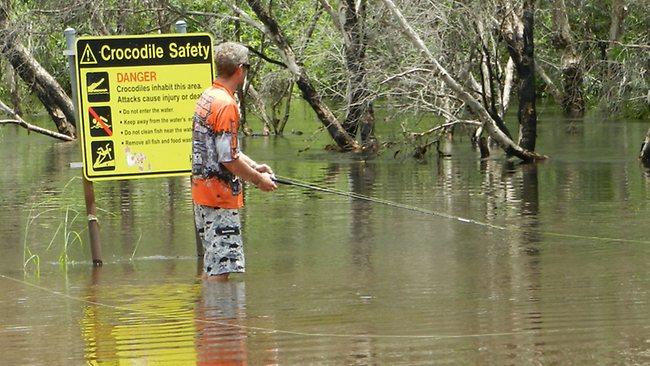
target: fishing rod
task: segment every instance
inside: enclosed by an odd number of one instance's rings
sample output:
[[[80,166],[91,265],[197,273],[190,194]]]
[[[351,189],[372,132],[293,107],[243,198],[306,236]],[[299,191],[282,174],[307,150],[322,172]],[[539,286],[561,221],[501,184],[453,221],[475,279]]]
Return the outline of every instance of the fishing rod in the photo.
[[[456,220],[465,223],[472,223],[497,229],[506,230],[507,228],[500,226],[471,219],[468,219],[447,214],[428,210],[421,208],[373,197],[352,192],[336,190],[335,189],[317,186],[309,183],[274,175],[271,179],[275,182],[286,185],[299,187],[311,190],[338,195],[346,197],[380,204],[429,215],[443,217],[449,219]]]
[[[323,192],[361,200],[383,204],[428,214],[432,214],[432,212],[422,209],[397,203],[352,192],[342,191],[330,188],[322,187],[312,184],[274,175],[271,179],[277,183],[286,185],[299,187],[315,191]]]
[[[306,182],[299,181],[294,179],[273,175],[271,179],[277,183],[290,186],[294,186],[316,191],[338,195],[346,197],[385,205],[410,211],[428,215],[441,217],[467,224],[472,224],[503,231],[514,231],[519,232],[530,231],[530,229],[525,229],[517,227],[511,227],[502,226],[467,218],[461,217],[395,202],[352,192],[342,191],[330,188],[322,187]],[[650,241],[642,240],[615,238],[591,236],[543,231],[536,231],[540,234],[557,237],[575,239],[583,239],[624,243],[650,244]]]
[[[300,183],[294,182],[286,178],[281,177],[276,175],[272,175],[271,178],[273,182],[286,185],[294,185],[298,186],[299,184]],[[305,185],[304,187],[306,188],[310,188]]]
[[[309,184],[300,182],[279,176],[273,175],[271,179],[276,183],[287,185],[300,187],[313,190],[321,191],[329,193],[337,194],[346,193],[346,192],[341,192]]]

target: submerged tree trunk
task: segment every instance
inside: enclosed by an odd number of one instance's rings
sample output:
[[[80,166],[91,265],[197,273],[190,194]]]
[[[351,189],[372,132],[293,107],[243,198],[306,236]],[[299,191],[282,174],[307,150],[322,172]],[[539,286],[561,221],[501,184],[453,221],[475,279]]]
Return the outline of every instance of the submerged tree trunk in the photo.
[[[510,16],[512,22],[506,34],[506,41],[508,45],[508,51],[514,62],[518,77],[519,104],[518,113],[519,127],[519,145],[524,149],[531,151],[535,151],[537,118],[536,111],[535,72],[534,47],[533,33],[534,29],[534,0],[525,0],[523,6],[523,16],[521,20],[513,13]]]
[[[372,103],[369,103],[367,107],[367,112],[363,114],[363,117],[360,122],[360,134],[361,140],[364,145],[364,148],[376,149],[378,146],[372,146],[377,144],[374,134],[375,119],[374,116],[374,109]]]
[[[482,20],[476,20],[475,22],[480,39],[481,61],[480,65],[481,87],[482,92],[480,95],[483,101],[483,105],[499,128],[508,138],[512,139],[512,136],[503,119],[504,115],[502,105],[502,91],[500,87],[501,81],[500,82],[498,67],[499,69],[498,61],[492,59],[496,57],[496,52],[492,53],[489,46],[494,45],[494,40],[491,34],[485,31]]]
[[[289,118],[292,98],[294,85],[294,81],[290,81],[286,91],[286,97],[285,101],[283,117],[278,123],[276,127],[276,133],[282,135]]]
[[[555,48],[561,51],[561,65],[563,84],[563,94],[561,100],[563,110],[566,115],[574,117],[582,117],[585,112],[585,102],[583,94],[583,88],[584,72],[582,66],[581,58],[578,53],[573,38],[568,18],[566,6],[564,0],[555,0],[553,17],[556,31],[554,38],[554,42]]]
[[[360,150],[360,145],[345,130],[327,106],[323,102],[320,95],[313,85],[305,70],[297,63],[295,55],[290,45],[283,34],[274,18],[264,8],[259,0],[247,0],[249,5],[263,24],[259,25],[240,9],[234,6],[233,7],[242,18],[245,21],[264,31],[275,44],[278,48],[289,70],[291,71],[304,99],[308,102],[332,138],[341,149],[346,151],[355,150]]]
[[[299,74],[296,82],[301,92],[303,97],[310,105],[322,123],[328,131],[330,135],[340,148],[344,150],[360,150],[360,147],[356,141],[346,132],[326,105],[323,103],[320,95],[313,86],[307,75],[303,73]]]
[[[521,64],[517,68],[519,71],[519,100],[518,117],[520,124],[519,145],[523,148],[531,151],[535,151],[536,141],[536,130],[537,122],[536,105],[534,43],[534,22],[535,0],[524,0],[523,21],[524,25],[523,34],[523,44]]]
[[[535,88],[535,45],[533,37],[535,22],[535,0],[525,0],[522,9],[522,18],[518,17],[512,8],[507,16],[509,20],[505,23],[504,37],[508,46],[508,52],[514,63],[517,75],[519,94],[519,108],[517,114],[519,122],[519,146],[530,151],[535,151],[535,144],[537,137],[537,114]]]
[[[374,123],[374,115],[370,99],[370,92],[367,83],[367,72],[365,66],[365,61],[367,42],[365,26],[366,0],[355,1],[351,0],[344,0],[345,21],[343,27],[345,34],[345,60],[348,73],[347,104],[347,114],[343,126],[351,137],[355,137],[361,125],[363,130],[361,142],[365,143],[371,136]]]
[[[585,110],[585,102],[583,94],[583,84],[584,76],[582,66],[579,58],[565,55],[562,60],[563,88],[564,92],[562,96],[562,107],[565,114],[572,117],[580,117],[584,116]]]
[[[46,71],[39,64],[22,45],[17,44],[12,48],[3,48],[3,53],[9,60],[16,69],[20,77],[30,86],[44,106],[57,127],[58,131],[72,137],[76,137],[76,129],[74,123],[75,117],[72,102],[55,79]]]
[[[532,161],[547,158],[531,151],[524,149],[516,144],[498,128],[494,120],[489,113],[480,102],[473,97],[471,93],[460,85],[442,66],[429,50],[421,39],[408,23],[400,11],[395,5],[392,0],[382,0],[398,20],[400,26],[414,44],[417,47],[424,53],[434,69],[434,73],[443,80],[448,87],[461,99],[480,120],[483,127],[489,134],[504,150],[507,154],[515,156],[525,161]]]
[[[57,127],[58,131],[72,137],[76,137],[76,129],[74,125],[75,117],[74,108],[71,100],[59,84],[33,57],[29,52],[17,39],[16,35],[8,21],[8,15],[4,7],[0,5],[0,51],[12,65],[23,80],[36,94],[47,110]]]

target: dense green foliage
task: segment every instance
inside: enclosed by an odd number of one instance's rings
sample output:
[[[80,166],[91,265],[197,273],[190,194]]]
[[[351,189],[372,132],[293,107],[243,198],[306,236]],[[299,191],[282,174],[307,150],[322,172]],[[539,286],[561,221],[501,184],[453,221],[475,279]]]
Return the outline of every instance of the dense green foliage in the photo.
[[[228,3],[205,0],[122,0],[61,2],[52,0],[8,0],[11,21],[22,42],[42,65],[69,91],[67,64],[61,53],[65,46],[62,32],[67,27],[74,27],[80,35],[165,33],[174,32],[174,23],[180,19],[187,20],[189,32],[211,32],[216,42],[238,39],[273,60],[283,61],[274,45],[261,31],[250,26],[235,16]],[[585,73],[584,87],[588,107],[612,115],[647,118],[650,113],[648,76],[649,54],[648,36],[650,5],[642,1],[628,1],[620,39],[615,42],[608,42],[611,21],[611,1],[567,0],[568,17]],[[426,102],[434,99],[440,91],[430,86],[439,84],[431,75],[415,73],[402,76],[399,83],[381,83],[388,78],[413,68],[429,68],[419,53],[410,46],[396,28],[380,1],[368,1],[364,20],[367,41],[366,64],[368,86],[375,101],[394,107],[396,113],[429,111]],[[280,25],[284,34],[322,95],[336,107],[335,111],[340,117],[345,109],[347,79],[343,38],[330,14],[322,9],[322,0],[264,1]],[[487,24],[499,17],[500,2],[465,4],[419,0],[402,0],[397,3],[445,67],[458,77],[469,63],[476,62],[477,40],[474,20],[481,19]],[[554,46],[553,1],[542,1],[537,5],[535,33],[537,59],[557,85],[561,87],[560,53]],[[259,90],[274,90],[264,82],[291,78],[280,66],[258,59],[253,68],[253,85]],[[495,51],[503,65],[507,60],[507,52],[497,36]],[[243,0],[230,0],[249,14],[255,20],[255,15]],[[331,0],[332,10],[340,16],[345,2]],[[0,83],[0,95],[4,100],[8,89],[5,77]],[[546,87],[540,79],[537,84],[541,96],[545,96]],[[20,95],[27,98],[29,88],[22,83]],[[312,23],[315,27],[310,39],[304,37]],[[5,59],[0,61],[4,75],[7,69]],[[478,66],[474,65],[468,69],[475,73]]]

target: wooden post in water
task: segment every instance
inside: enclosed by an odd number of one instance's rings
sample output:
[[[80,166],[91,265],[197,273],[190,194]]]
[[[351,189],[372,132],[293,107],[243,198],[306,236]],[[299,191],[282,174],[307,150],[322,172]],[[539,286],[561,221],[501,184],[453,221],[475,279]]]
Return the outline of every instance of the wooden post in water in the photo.
[[[91,245],[91,253],[94,266],[102,266],[101,251],[101,245],[99,235],[99,229],[98,220],[96,214],[96,209],[93,183],[87,180],[82,172],[82,177],[83,183],[89,233]],[[77,130],[79,131],[79,122],[81,119],[79,114],[78,105],[77,82],[76,73],[75,56],[76,52],[75,48],[76,30],[72,28],[67,28],[64,32],[67,48],[64,53],[68,58],[68,63],[70,71],[70,76],[73,100],[75,112],[75,118]]]
[[[194,220],[195,236],[196,248],[198,257],[202,257],[204,254],[204,250],[200,236],[196,227],[196,220]],[[187,24],[184,20],[180,20],[175,23],[176,32],[179,33],[187,33]]]
[[[103,263],[101,257],[101,246],[99,234],[99,226],[96,214],[96,209],[93,183],[89,181],[84,177],[82,177],[83,181],[84,193],[86,208],[91,246],[91,253],[93,264],[93,266],[102,266]]]

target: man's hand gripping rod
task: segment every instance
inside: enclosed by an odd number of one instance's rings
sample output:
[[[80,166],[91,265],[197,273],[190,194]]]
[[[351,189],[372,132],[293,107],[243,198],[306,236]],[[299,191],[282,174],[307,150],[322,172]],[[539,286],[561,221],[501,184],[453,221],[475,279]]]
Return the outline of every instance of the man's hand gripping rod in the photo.
[[[287,185],[297,185],[296,183],[284,178],[278,177],[274,175],[272,175],[271,178],[272,181],[276,183]]]

